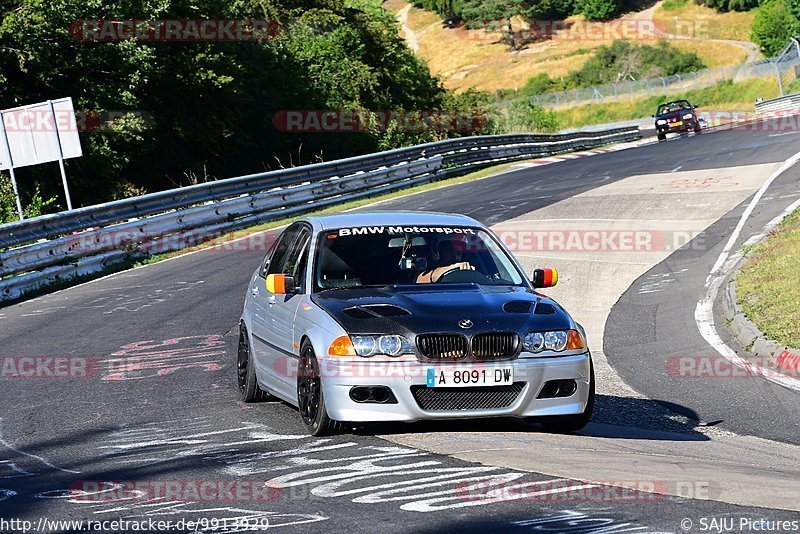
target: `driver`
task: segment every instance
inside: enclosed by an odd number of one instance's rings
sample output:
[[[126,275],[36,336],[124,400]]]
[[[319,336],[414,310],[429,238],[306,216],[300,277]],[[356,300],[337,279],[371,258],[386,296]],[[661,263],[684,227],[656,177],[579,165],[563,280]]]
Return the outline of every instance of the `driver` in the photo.
[[[430,270],[424,271],[417,276],[417,283],[438,283],[443,276],[451,272],[458,270],[476,270],[469,262],[461,261],[461,256],[463,249],[463,244],[460,242],[458,247],[452,240],[446,239],[439,242],[437,246],[439,257],[438,266]]]

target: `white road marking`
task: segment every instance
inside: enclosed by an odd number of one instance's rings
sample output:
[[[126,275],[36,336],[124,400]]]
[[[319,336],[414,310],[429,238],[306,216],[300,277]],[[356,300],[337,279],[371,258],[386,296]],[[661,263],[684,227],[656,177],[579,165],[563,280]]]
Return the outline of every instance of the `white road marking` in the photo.
[[[706,280],[707,293],[698,303],[695,310],[695,318],[700,334],[717,352],[737,366],[753,374],[762,376],[766,379],[792,390],[800,392],[800,380],[787,376],[779,375],[761,367],[740,356],[722,340],[716,330],[713,312],[713,305],[720,288],[725,278],[742,257],[741,249],[731,256],[731,252],[747,220],[762,197],[774,180],[800,160],[800,151],[785,161],[764,183],[748,205]],[[787,216],[800,206],[800,199],[788,207],[765,227],[758,241]]]
[[[77,471],[60,468],[54,465],[42,457],[29,453],[27,453],[16,448],[3,438],[3,420],[0,416],[0,444],[12,451],[23,456],[35,459],[42,463],[46,466],[59,471],[74,474],[81,473]]]

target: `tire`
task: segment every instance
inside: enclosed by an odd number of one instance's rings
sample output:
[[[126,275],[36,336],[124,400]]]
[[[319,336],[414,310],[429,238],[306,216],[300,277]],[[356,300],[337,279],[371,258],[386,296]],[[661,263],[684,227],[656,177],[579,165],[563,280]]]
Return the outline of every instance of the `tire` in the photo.
[[[695,124],[694,130],[695,134],[701,134],[701,126],[698,120]]]
[[[240,325],[240,331],[237,358],[237,382],[239,393],[239,397],[242,402],[251,403],[262,401],[267,399],[270,396],[258,386],[255,368],[250,347],[250,343],[247,330],[243,322]]]
[[[322,378],[319,372],[319,365],[310,341],[306,340],[301,345],[298,367],[297,388],[298,409],[302,420],[309,433],[313,436],[318,437],[336,434],[342,430],[342,423],[333,420],[328,416],[322,386]]]
[[[664,141],[666,139],[666,135],[664,134],[657,134],[657,138],[659,142]]]
[[[583,413],[574,415],[560,416],[552,416],[542,417],[537,420],[542,426],[546,432],[563,434],[575,432],[584,428],[590,421],[594,406],[595,400],[595,378],[592,364],[590,362],[590,378],[589,395],[586,407]]]

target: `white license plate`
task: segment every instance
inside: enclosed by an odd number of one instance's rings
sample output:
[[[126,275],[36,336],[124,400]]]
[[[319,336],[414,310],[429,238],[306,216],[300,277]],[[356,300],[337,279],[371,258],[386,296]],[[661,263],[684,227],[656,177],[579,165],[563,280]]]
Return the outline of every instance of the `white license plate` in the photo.
[[[426,381],[427,386],[431,388],[446,387],[463,387],[508,385],[512,384],[514,380],[513,373],[513,367],[507,366],[505,367],[477,367],[479,368],[457,367],[451,368],[445,367],[427,368]]]

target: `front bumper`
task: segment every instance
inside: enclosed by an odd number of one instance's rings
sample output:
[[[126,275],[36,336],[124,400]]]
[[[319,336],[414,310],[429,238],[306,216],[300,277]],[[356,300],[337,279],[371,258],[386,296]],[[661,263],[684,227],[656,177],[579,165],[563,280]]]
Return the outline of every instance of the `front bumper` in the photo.
[[[687,132],[694,131],[696,122],[692,120],[681,121],[681,124],[669,123],[665,125],[657,125],[656,128],[658,134],[676,133],[683,133]]]
[[[589,394],[590,368],[590,352],[578,355],[549,358],[525,358],[493,364],[479,364],[488,369],[495,366],[514,366],[514,382],[523,383],[523,388],[510,405],[498,408],[451,410],[426,410],[420,407],[411,390],[413,385],[426,386],[426,369],[438,366],[464,365],[451,363],[431,364],[414,361],[393,362],[365,360],[359,361],[340,361],[329,359],[319,362],[324,366],[322,385],[328,415],[334,420],[356,422],[408,421],[508,416],[541,416],[579,414],[585,410]],[[358,403],[350,398],[350,390],[355,386],[385,386],[390,388],[397,402],[392,404]],[[574,379],[578,389],[568,397],[536,399],[547,380]]]

